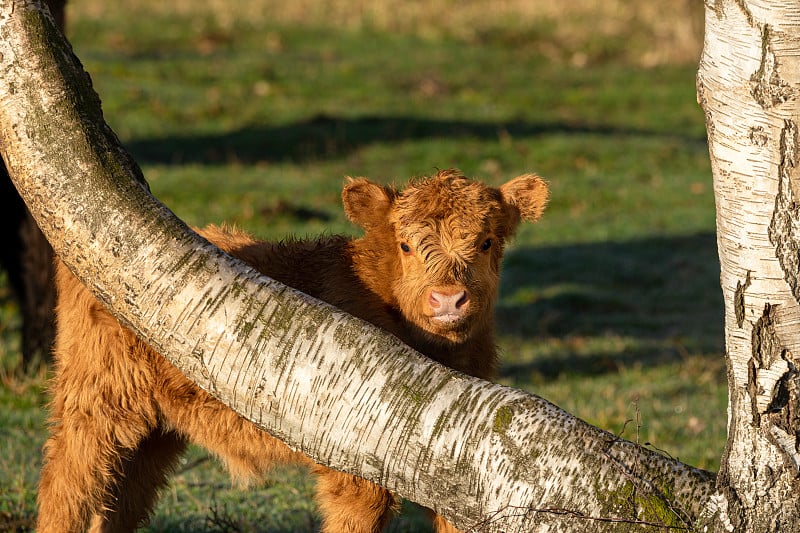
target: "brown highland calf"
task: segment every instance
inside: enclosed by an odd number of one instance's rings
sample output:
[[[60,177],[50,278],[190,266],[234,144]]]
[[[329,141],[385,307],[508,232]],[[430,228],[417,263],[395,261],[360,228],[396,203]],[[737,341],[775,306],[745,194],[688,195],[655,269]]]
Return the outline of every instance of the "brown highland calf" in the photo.
[[[325,532],[380,532],[397,505],[392,493],[367,481],[319,466],[245,420],[185,378],[178,370],[117,322],[63,265],[57,266],[58,303],[57,307],[56,374],[52,388],[52,434],[45,446],[45,462],[39,486],[38,533],[65,533],[85,530],[110,532],[130,531],[146,522],[156,499],[189,441],[199,444],[220,457],[235,478],[246,479],[264,475],[275,462],[298,462],[311,465],[318,478],[317,496]],[[200,232],[210,241],[269,276],[338,307],[392,333],[411,346],[446,365],[481,378],[491,378],[497,365],[492,322],[503,246],[521,220],[537,220],[544,208],[548,196],[546,184],[538,177],[524,174],[495,189],[467,179],[456,170],[445,170],[432,177],[411,182],[401,191],[362,179],[349,179],[342,194],[346,216],[366,231],[362,238],[335,237],[275,244],[258,241],[241,232],[211,226]],[[445,520],[434,516],[437,531],[453,531]]]

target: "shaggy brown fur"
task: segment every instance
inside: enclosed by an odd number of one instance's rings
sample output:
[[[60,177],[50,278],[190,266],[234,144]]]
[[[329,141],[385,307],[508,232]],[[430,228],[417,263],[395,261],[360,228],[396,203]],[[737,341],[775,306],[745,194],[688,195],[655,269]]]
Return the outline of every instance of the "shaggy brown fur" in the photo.
[[[492,377],[496,364],[493,330],[493,311],[504,244],[521,219],[536,220],[547,200],[547,188],[540,178],[529,175],[517,177],[499,188],[490,188],[450,170],[410,183],[402,192],[362,179],[350,179],[342,191],[346,215],[366,231],[359,240],[340,237],[276,244],[257,241],[243,233],[211,226],[201,232],[208,240],[272,277],[367,320],[392,333],[416,349],[449,366],[483,378]],[[156,499],[187,442],[197,442],[221,458],[234,477],[246,479],[261,476],[276,462],[310,462],[209,396],[116,321],[61,264],[56,277],[59,292],[56,346],[57,372],[52,389],[52,434],[45,447],[45,462],[39,486],[39,532],[106,531],[130,531],[146,521]],[[391,492],[356,477],[315,465],[319,506],[326,532],[375,532],[383,528],[396,504]],[[452,530],[445,520],[435,517],[438,531]]]

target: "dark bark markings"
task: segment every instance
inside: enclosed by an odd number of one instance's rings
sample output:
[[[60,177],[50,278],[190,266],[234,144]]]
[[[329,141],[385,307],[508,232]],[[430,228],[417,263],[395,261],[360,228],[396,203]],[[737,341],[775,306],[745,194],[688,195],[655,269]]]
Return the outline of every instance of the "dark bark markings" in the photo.
[[[749,362],[748,391],[750,398],[754,425],[760,428],[765,436],[782,452],[785,462],[796,472],[800,473],[800,455],[797,450],[800,439],[800,374],[793,354],[784,345],[775,330],[776,316],[779,308],[767,304],[762,315],[754,326],[752,336],[752,356]]]
[[[774,326],[776,306],[766,305],[763,315],[754,326],[752,337],[752,357],[749,363],[748,390],[752,404],[753,421],[777,447],[795,472],[800,471],[800,455],[797,450],[800,439],[800,398],[798,392],[800,375],[793,355],[776,335]],[[795,120],[785,119],[780,138],[780,163],[778,169],[778,187],[773,214],[768,230],[768,235],[786,280],[796,301],[800,302],[800,204],[797,199],[800,188],[800,172],[798,146],[798,128]],[[751,94],[765,110],[778,105],[792,98],[792,87],[778,75],[779,64],[770,44],[771,28],[766,24],[762,30],[762,56],[760,68],[751,78]],[[763,390],[763,386],[774,381],[771,391]],[[775,372],[781,373],[776,380]]]
[[[759,69],[751,77],[751,93],[754,99],[765,109],[770,109],[787,101],[792,95],[793,91],[791,85],[781,78],[779,74],[779,65],[770,43],[772,28],[768,25],[760,25],[762,40],[762,55]],[[747,22],[753,22],[749,17]]]
[[[746,401],[749,395],[753,425],[761,436],[770,442],[785,464],[790,479],[780,480],[787,475],[766,464],[753,463],[750,468],[749,483],[754,483],[761,487],[759,493],[751,494],[747,502],[741,500],[736,487],[730,483],[727,460],[723,460],[718,485],[725,495],[728,505],[728,516],[735,531],[758,530],[762,527],[769,531],[782,531],[781,523],[784,519],[796,516],[800,510],[800,502],[796,497],[800,484],[800,480],[797,476],[800,463],[800,455],[797,450],[800,437],[800,398],[798,394],[800,376],[795,365],[794,357],[776,331],[776,325],[781,323],[779,306],[766,304],[762,314],[754,325],[751,340],[751,357],[748,363],[748,380],[745,389],[739,389],[739,402]],[[734,417],[730,431],[734,438],[741,438],[741,430],[737,430],[739,422],[750,422],[738,420]],[[776,490],[792,492],[776,497],[760,497],[761,492],[768,494]]]
[[[800,273],[800,207],[795,196],[796,187],[800,187],[800,168],[798,168],[798,129],[796,123],[792,120],[786,119],[781,134],[780,144],[781,156],[781,162],[778,169],[778,187],[773,214],[768,230],[769,239],[776,249],[776,256],[783,270],[785,279],[789,285],[796,300],[800,303],[800,281],[798,277]]]
[[[743,325],[745,317],[745,292],[751,284],[751,271],[748,270],[744,284],[737,280],[737,286],[734,297],[734,308],[738,326],[740,329]]]

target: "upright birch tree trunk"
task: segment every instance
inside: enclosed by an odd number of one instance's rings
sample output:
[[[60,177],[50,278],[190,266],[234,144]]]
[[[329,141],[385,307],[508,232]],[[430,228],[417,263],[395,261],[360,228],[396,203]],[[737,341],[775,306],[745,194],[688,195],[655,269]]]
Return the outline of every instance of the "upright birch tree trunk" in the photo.
[[[264,277],[203,241],[149,194],[140,171],[103,120],[100,103],[68,44],[37,0],[0,0],[0,146],[9,174],[59,256],[109,309],[194,381],[243,416],[321,463],[371,480],[438,511],[459,527],[484,531],[612,531],[635,524],[648,530],[697,526],[708,516],[714,477],[590,426],[540,398],[453,372],[426,359],[375,328]]]
[[[800,120],[800,0],[706,0],[706,39],[698,77],[698,100],[705,111],[717,206],[717,231],[725,309],[725,324],[730,398],[728,442],[718,480],[720,515],[717,531],[756,532],[800,531],[800,304],[800,150],[798,128]]]

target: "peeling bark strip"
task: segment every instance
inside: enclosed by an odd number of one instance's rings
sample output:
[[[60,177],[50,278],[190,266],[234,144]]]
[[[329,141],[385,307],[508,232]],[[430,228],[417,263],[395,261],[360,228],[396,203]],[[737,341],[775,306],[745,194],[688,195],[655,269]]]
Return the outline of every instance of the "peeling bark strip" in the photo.
[[[780,164],[778,168],[778,188],[772,217],[768,230],[770,242],[775,246],[775,254],[782,268],[785,279],[789,285],[796,300],[800,303],[800,204],[797,197],[796,192],[800,185],[800,169],[798,165],[798,129],[794,120],[786,119],[781,133],[780,144]]]

